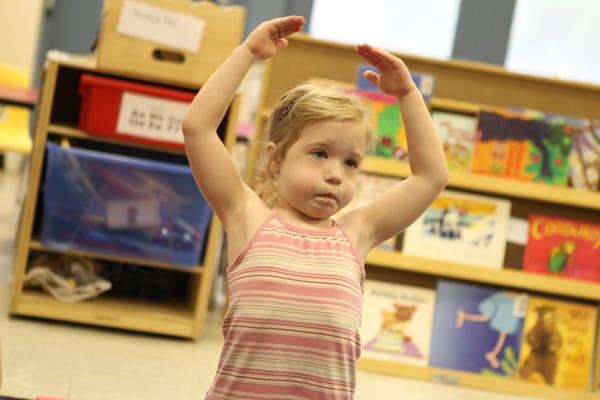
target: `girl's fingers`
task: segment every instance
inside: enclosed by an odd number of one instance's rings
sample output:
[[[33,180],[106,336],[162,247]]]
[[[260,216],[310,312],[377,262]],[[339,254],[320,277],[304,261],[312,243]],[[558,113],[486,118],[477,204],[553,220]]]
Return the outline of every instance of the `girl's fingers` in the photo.
[[[365,58],[368,62],[381,69],[392,68],[396,65],[396,60],[394,56],[389,53],[376,48],[366,44],[362,44],[357,46],[357,50],[358,54]]]
[[[275,26],[280,37],[289,35],[298,31],[301,30],[304,24],[304,18],[301,16],[288,16],[290,17],[277,18],[272,21]]]
[[[375,73],[374,71],[368,70],[364,72],[363,75],[367,80],[377,86],[379,86],[379,82],[380,80],[379,74]]]

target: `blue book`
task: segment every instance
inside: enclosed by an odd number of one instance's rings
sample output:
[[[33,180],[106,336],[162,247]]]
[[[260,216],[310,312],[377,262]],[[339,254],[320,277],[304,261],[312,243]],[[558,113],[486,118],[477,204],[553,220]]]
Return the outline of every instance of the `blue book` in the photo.
[[[522,292],[450,281],[439,280],[437,290],[430,360],[430,365],[434,367],[454,369],[492,376],[513,376],[517,372],[524,318],[527,311],[527,295]]]

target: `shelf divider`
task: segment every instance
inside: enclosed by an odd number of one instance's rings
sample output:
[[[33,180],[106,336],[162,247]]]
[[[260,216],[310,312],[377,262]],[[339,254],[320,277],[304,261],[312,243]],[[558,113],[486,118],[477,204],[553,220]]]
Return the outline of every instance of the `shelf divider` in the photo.
[[[600,301],[600,284],[593,282],[526,272],[520,270],[508,268],[499,269],[464,265],[448,262],[405,255],[400,252],[382,250],[375,248],[369,253],[366,260],[366,264],[392,269],[409,271],[447,278],[451,278],[487,284],[518,288],[525,290],[530,290],[556,296],[557,295],[595,301]]]
[[[60,254],[71,255],[102,260],[110,261],[128,264],[140,265],[140,266],[156,268],[171,270],[193,274],[201,274],[205,271],[201,265],[187,268],[164,262],[156,261],[140,258],[121,256],[98,252],[75,249],[61,249],[45,245],[40,240],[32,240],[30,243],[30,249],[35,250]]]

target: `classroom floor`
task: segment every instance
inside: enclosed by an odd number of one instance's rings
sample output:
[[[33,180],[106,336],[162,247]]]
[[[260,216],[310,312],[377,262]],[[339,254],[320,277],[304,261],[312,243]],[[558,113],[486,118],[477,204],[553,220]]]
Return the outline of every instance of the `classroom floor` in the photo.
[[[40,320],[20,318],[10,318],[8,314],[9,288],[8,284],[12,262],[17,216],[19,209],[17,202],[21,180],[20,174],[0,172],[0,308],[1,382],[0,395],[20,399],[34,399],[40,396],[77,400],[159,400],[169,399],[182,400],[202,399],[214,375],[222,342],[220,334],[218,313],[210,314],[204,336],[195,342],[184,340]],[[458,400],[524,400],[525,398],[471,390],[439,384],[366,373],[358,371],[356,399],[423,400],[439,399]]]

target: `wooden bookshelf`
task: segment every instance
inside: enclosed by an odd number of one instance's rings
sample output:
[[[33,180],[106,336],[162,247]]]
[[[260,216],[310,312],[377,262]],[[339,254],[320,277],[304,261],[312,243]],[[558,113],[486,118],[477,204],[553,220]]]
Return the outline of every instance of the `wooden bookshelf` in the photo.
[[[46,145],[50,141],[75,139],[86,148],[102,147],[107,151],[134,150],[172,153],[168,156],[182,164],[187,163],[184,151],[93,135],[76,128],[81,100],[78,91],[78,84],[81,74],[90,73],[122,79],[144,80],[143,73],[132,76],[124,74],[115,75],[98,69],[94,58],[90,56],[78,57],[52,51],[46,61],[37,117],[36,130],[29,172],[29,182],[21,216],[16,244],[16,250],[10,308],[11,315],[41,318],[184,337],[195,339],[202,334],[215,271],[221,251],[222,229],[218,218],[212,218],[207,229],[202,260],[198,260],[199,264],[188,268],[179,267],[163,262],[139,258],[117,256],[109,252],[60,249],[40,243],[39,227],[43,211],[41,207]],[[58,253],[101,260],[108,262],[132,264],[144,267],[178,271],[187,274],[188,284],[187,300],[178,302],[141,301],[125,298],[117,299],[106,293],[94,299],[74,304],[63,303],[44,293],[25,288],[23,284],[30,256],[34,252]],[[217,133],[230,151],[235,142],[236,117],[240,98],[236,95]],[[157,84],[153,80],[145,79],[146,83]]]
[[[436,77],[435,94],[430,101],[430,109],[475,115],[484,107],[521,107],[577,117],[600,118],[600,86],[532,76],[507,71],[499,67],[464,61],[450,60],[436,60],[396,52],[411,70],[431,74]],[[562,278],[520,271],[520,251],[512,248],[512,260],[502,269],[472,266],[405,255],[399,252],[373,249],[367,257],[367,277],[370,271],[392,281],[413,282],[426,285],[441,279],[450,279],[518,289],[552,297],[567,298],[587,304],[598,304],[600,300],[600,283]],[[246,181],[253,184],[253,173],[260,153],[265,125],[271,109],[283,93],[302,82],[310,80],[332,80],[354,85],[359,65],[363,62],[355,53],[354,46],[313,38],[298,33],[289,38],[289,46],[277,56],[266,63],[255,133],[249,156]],[[532,213],[554,213],[559,216],[600,221],[600,193],[471,173],[450,171],[449,188],[497,196],[510,199],[515,217],[525,219]],[[491,377],[451,370],[364,359],[359,360],[358,367],[362,370],[524,396],[529,398],[589,400],[600,398],[600,345],[593,356],[596,367],[594,386],[589,391],[560,389],[513,379]],[[394,160],[367,156],[361,169],[367,173],[405,179],[410,173],[409,164]]]

